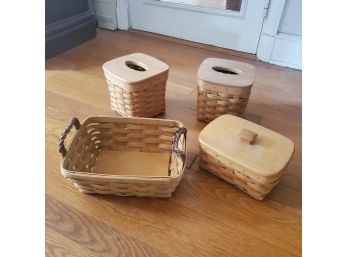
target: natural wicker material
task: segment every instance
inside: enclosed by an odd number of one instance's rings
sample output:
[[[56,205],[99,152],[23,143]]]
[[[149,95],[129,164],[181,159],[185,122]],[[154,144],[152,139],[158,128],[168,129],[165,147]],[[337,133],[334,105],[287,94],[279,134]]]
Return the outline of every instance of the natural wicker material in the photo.
[[[165,112],[165,93],[169,67],[167,65],[152,57],[144,54],[133,54],[121,57],[108,62],[103,65],[104,73],[107,81],[111,102],[111,108],[124,116],[131,117],[153,117]]]
[[[221,115],[226,114],[240,115],[244,112],[249,100],[254,77],[254,69],[251,65],[235,61],[215,58],[207,58],[201,65],[198,71],[198,78],[197,115],[197,119],[209,122]]]
[[[233,115],[222,115],[206,126],[201,132],[199,136],[200,149],[199,160],[200,167],[234,185],[256,199],[261,200],[277,185],[286,166],[290,160],[294,151],[294,143],[287,138],[277,133],[252,122],[246,120]]]
[[[111,108],[115,111],[124,116],[129,117],[153,117],[165,112],[165,85],[166,78],[162,78],[162,81],[148,88],[142,90],[128,91],[124,90],[121,85],[119,86],[110,79],[107,80],[111,101]]]
[[[61,163],[61,169],[62,175],[70,180],[81,192],[88,193],[113,194],[123,196],[128,196],[132,195],[139,196],[164,197],[170,197],[181,179],[185,168],[186,144],[186,130],[180,122],[169,120],[138,118],[128,118],[90,117],[80,127],[78,120],[74,118],[62,135],[59,146],[59,150],[63,156]],[[98,158],[102,151],[128,151],[159,153],[165,152],[169,153],[170,158],[168,161],[168,176],[159,177],[149,176],[114,175],[98,173],[94,171]],[[69,132],[73,125],[78,129],[75,134],[67,151],[64,146],[64,139]]]
[[[251,90],[250,88],[243,90],[232,90],[225,92],[220,92],[208,89],[205,83],[199,80],[198,84],[197,109],[198,111],[196,119],[209,122],[220,116],[224,114],[231,114],[239,116],[239,115],[243,114],[248,103]]]
[[[199,156],[199,166],[215,175],[232,184],[245,192],[254,198],[258,200],[263,200],[265,197],[279,182],[280,175],[271,179],[268,183],[263,184],[256,179],[242,172],[244,170],[236,168],[234,169],[225,165],[220,161],[216,160],[214,157],[210,155],[201,148]],[[261,176],[258,180],[262,180]]]

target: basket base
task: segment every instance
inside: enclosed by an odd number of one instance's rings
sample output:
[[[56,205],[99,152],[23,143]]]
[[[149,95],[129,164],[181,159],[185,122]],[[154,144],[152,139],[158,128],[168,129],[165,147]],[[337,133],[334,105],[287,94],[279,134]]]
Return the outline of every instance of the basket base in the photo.
[[[147,176],[168,176],[169,167],[170,153],[131,152],[132,151],[120,151],[104,150],[100,152],[100,153],[92,170],[93,173],[109,174],[114,175]]]
[[[111,110],[114,111],[124,117],[137,117],[152,118],[156,117],[165,113],[165,108],[162,109],[156,112],[148,113],[149,112],[143,113],[145,112],[139,113],[130,113],[132,112],[126,113],[122,110],[117,109],[113,107],[111,107]]]

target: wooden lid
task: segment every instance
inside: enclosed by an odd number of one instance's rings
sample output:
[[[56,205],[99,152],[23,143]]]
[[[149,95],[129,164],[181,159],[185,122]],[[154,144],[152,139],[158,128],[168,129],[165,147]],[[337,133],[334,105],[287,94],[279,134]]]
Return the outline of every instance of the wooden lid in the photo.
[[[137,83],[155,76],[160,74],[169,70],[169,66],[157,59],[148,55],[141,53],[135,53],[128,55],[114,59],[103,64],[103,68],[104,72],[107,72],[116,79],[122,82],[127,83]]]
[[[199,79],[205,82],[224,86],[243,87],[248,87],[252,85],[254,80],[255,74],[255,70],[253,66],[249,64],[241,62],[226,59],[214,58],[206,58],[202,63],[199,68],[197,75]]]
[[[287,164],[292,156],[294,149],[294,143],[285,137],[268,129],[254,123],[232,115],[222,115],[214,120],[203,129],[199,136],[199,141],[202,147],[209,150],[219,157],[220,156],[244,168],[248,171],[260,176],[267,177],[277,176]]]

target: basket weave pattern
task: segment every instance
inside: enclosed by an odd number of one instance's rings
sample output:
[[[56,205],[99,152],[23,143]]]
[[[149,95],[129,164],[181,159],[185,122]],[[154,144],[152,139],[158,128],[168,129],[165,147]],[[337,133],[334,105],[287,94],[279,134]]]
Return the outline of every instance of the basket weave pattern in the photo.
[[[179,122],[165,120],[121,118],[107,118],[100,117],[96,118],[88,118],[77,132],[69,147],[63,160],[61,165],[62,175],[72,181],[79,191],[87,193],[114,194],[122,196],[136,195],[137,196],[170,197],[173,192],[180,181],[183,174],[185,164],[184,159],[179,156],[186,154],[186,131]],[[148,177],[122,176],[94,173],[94,167],[99,154],[103,150],[126,151],[142,151],[155,153],[164,152],[172,152],[171,156],[168,177]],[[176,151],[178,154],[173,153],[173,142],[176,136],[180,138],[176,138]]]
[[[156,77],[140,83],[141,84],[131,87],[124,87],[113,80],[111,76],[107,73],[105,73],[107,80],[108,87],[110,95],[111,102],[111,106],[112,110],[116,111],[124,116],[131,117],[153,117],[165,112],[165,95],[167,75],[163,74]]]
[[[258,200],[263,200],[268,193],[278,184],[280,176],[273,178],[267,183],[263,183],[257,178],[249,176],[242,172],[242,170],[232,168],[227,166],[220,161],[216,160],[216,159],[201,148],[199,157],[200,159],[200,167],[230,183],[242,190],[254,198]]]
[[[233,92],[229,93],[210,90],[203,87],[198,86],[198,96],[197,107],[198,111],[197,115],[197,119],[209,122],[220,116],[224,114],[230,114],[239,116],[244,112],[248,102],[249,101],[250,89],[246,91],[243,91],[243,94],[239,94],[238,91]]]

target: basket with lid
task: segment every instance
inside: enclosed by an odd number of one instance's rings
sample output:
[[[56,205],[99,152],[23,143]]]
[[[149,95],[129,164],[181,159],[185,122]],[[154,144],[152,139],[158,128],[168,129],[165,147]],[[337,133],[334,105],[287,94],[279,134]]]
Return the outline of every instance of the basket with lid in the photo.
[[[157,59],[148,55],[141,53],[132,54],[117,58],[104,63],[102,67],[107,81],[111,102],[111,109],[119,113],[123,116],[132,117],[153,117],[165,112],[165,97],[166,83],[168,76],[169,66]]]
[[[225,114],[240,115],[244,112],[248,102],[255,75],[255,70],[253,66],[249,64],[226,59],[214,58],[208,58],[203,61],[198,70],[197,76],[198,78],[197,119],[209,122],[221,115]]]
[[[294,150],[294,145],[292,141],[281,135],[268,129],[256,124],[233,115],[222,115],[206,126],[199,135],[200,151],[200,167],[220,177],[226,181],[234,185],[256,199],[261,200],[274,188],[279,181],[283,171],[293,154]]]
[[[64,177],[73,182],[80,192],[88,193],[113,194],[123,196],[131,196],[170,197],[183,176],[186,159],[186,129],[181,122],[170,120],[150,119],[146,118],[104,117],[90,117],[81,124],[77,118],[73,118],[61,137],[59,149],[63,157],[61,163],[61,172]],[[64,145],[64,141],[73,126],[77,129],[67,150]]]

